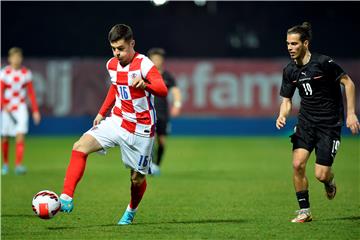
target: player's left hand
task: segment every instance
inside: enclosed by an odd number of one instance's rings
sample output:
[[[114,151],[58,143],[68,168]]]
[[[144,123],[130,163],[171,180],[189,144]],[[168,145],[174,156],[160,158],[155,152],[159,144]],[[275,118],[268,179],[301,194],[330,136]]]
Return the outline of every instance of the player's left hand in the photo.
[[[358,134],[360,129],[360,125],[357,117],[355,114],[350,114],[347,116],[346,125],[351,130],[352,134]]]
[[[39,112],[34,112],[32,116],[33,118],[33,122],[34,120],[35,125],[39,125],[39,124],[41,120],[41,116]]]
[[[142,78],[138,76],[139,77],[134,78],[132,83],[132,87],[144,89],[146,88],[146,84],[144,80],[143,78],[142,80]]]

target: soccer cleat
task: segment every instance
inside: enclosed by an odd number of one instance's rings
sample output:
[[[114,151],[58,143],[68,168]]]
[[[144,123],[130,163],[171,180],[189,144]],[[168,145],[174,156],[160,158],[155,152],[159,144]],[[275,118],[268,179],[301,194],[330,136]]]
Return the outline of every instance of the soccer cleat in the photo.
[[[337,188],[336,185],[334,178],[334,174],[333,173],[331,180],[328,182],[330,183],[324,184],[327,198],[330,200],[331,200],[335,197]]]
[[[62,194],[59,199],[60,199],[61,207],[60,211],[62,212],[66,212],[69,213],[73,210],[74,206],[73,204],[73,200],[72,198],[68,200],[65,200],[63,196],[63,194]]]
[[[22,165],[19,165],[15,167],[15,174],[18,175],[24,175],[26,172],[26,167]]]
[[[134,219],[136,212],[137,211],[131,211],[128,206],[128,208],[125,211],[121,219],[119,220],[118,225],[128,225],[132,223]]]
[[[2,175],[7,175],[9,170],[8,167],[7,163],[6,165],[5,163],[2,167]]]
[[[301,209],[296,211],[297,216],[293,219],[292,218],[291,222],[296,223],[303,223],[312,221],[312,216],[309,208],[305,208],[307,209]]]

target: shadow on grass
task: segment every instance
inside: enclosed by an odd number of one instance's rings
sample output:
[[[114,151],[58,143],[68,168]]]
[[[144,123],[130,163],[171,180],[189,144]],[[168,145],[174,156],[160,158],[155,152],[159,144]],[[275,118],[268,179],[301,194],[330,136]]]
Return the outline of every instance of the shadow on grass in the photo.
[[[196,220],[180,221],[176,220],[164,222],[150,222],[138,223],[135,225],[148,225],[165,224],[208,224],[215,223],[219,224],[224,223],[244,223],[248,221],[241,219],[203,219],[201,220]]]
[[[33,218],[37,216],[34,214],[2,214],[1,217],[4,218],[15,218],[17,217],[22,218],[26,217],[24,218]]]
[[[348,217],[341,217],[335,218],[319,219],[315,221],[342,221],[346,220],[353,221],[360,221],[360,216],[350,216]]]
[[[157,225],[162,224],[160,225],[169,224],[210,224],[217,223],[215,224],[230,223],[244,223],[248,221],[241,219],[202,219],[204,220],[199,220],[179,221],[175,220],[171,221],[151,222],[141,222],[137,223],[137,222],[131,225],[137,226],[150,225]],[[67,226],[49,227],[46,229],[51,230],[59,230],[72,229],[85,228],[106,227],[123,227],[116,224],[117,223],[113,223],[111,224],[95,225],[75,226]]]

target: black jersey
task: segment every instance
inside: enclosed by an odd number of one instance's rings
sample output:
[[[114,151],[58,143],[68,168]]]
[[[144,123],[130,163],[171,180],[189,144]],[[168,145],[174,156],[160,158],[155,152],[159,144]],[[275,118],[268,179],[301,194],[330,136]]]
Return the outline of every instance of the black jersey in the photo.
[[[296,88],[298,89],[301,100],[299,114],[299,119],[320,126],[339,126],[343,125],[344,119],[344,110],[340,82],[341,77],[345,74],[344,70],[329,57],[324,55],[316,54],[312,54],[309,62],[303,66],[299,66],[293,61],[286,66],[283,71],[283,78],[280,93],[281,96],[287,98],[292,98],[293,95]]]
[[[168,119],[169,115],[169,113],[167,97],[161,97],[155,96],[154,102],[157,118],[166,119]],[[169,72],[165,71],[162,74],[165,84],[166,85],[168,89],[170,89],[176,85],[175,81],[173,77]]]

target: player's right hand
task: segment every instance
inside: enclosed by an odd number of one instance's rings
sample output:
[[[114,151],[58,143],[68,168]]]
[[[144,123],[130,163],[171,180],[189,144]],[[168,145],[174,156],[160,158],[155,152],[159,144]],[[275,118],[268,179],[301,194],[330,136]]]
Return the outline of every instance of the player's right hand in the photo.
[[[93,122],[93,126],[95,126],[99,124],[104,118],[101,114],[97,114],[97,115],[94,120]]]
[[[286,117],[280,116],[279,116],[276,121],[276,125],[277,129],[279,129],[285,126],[286,124]]]

